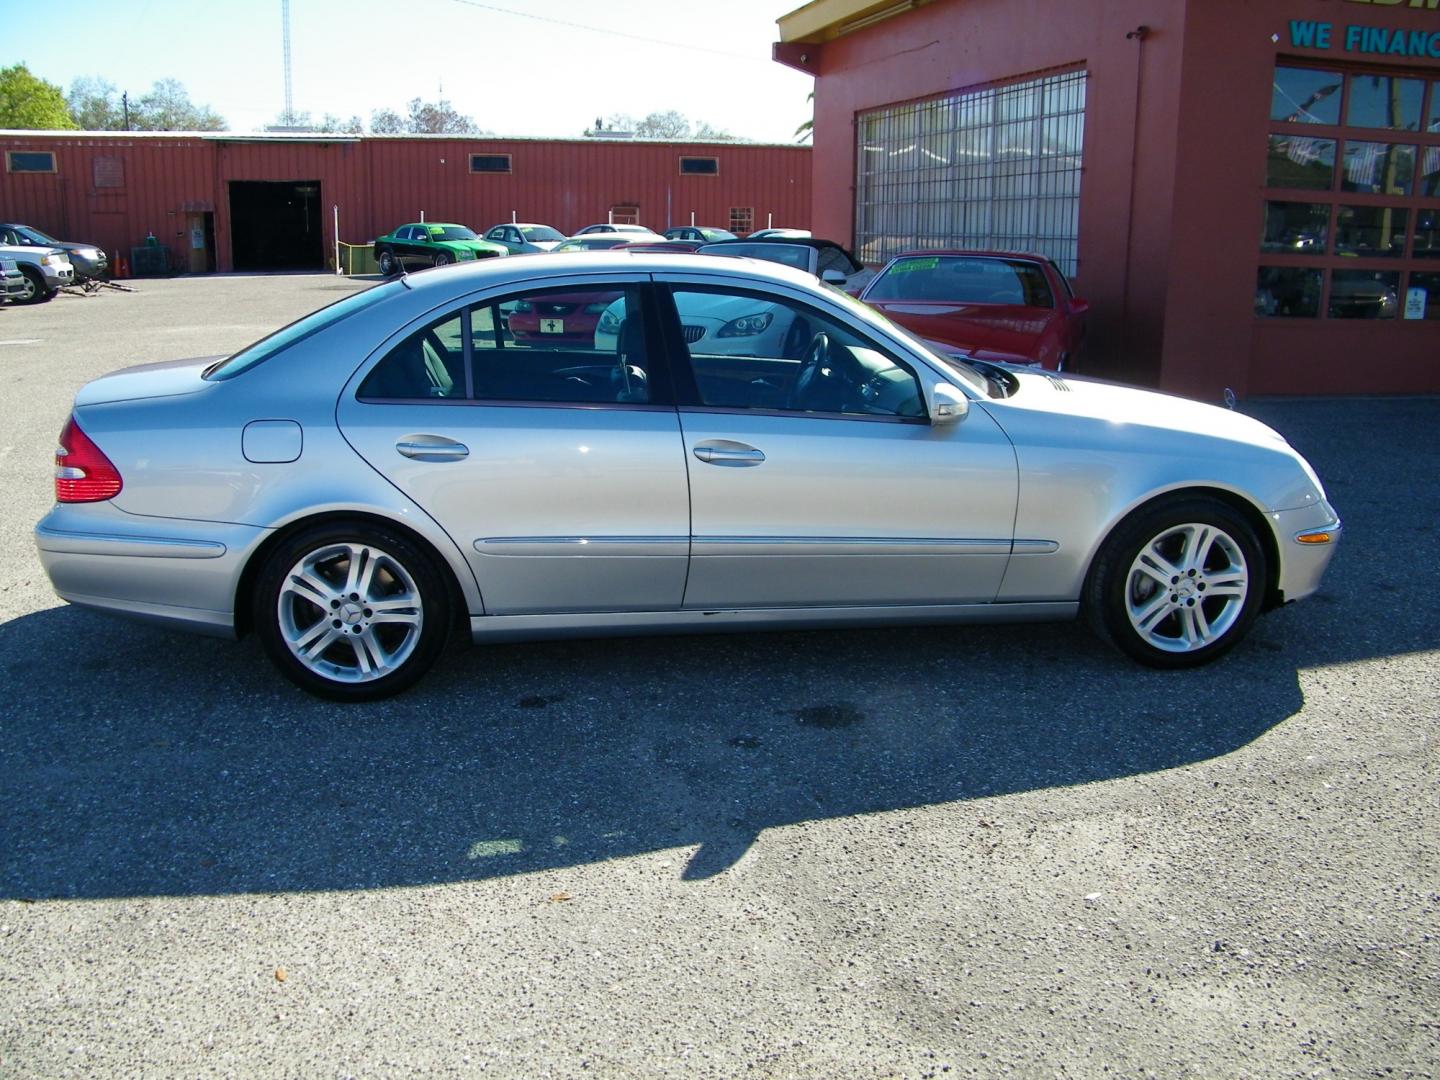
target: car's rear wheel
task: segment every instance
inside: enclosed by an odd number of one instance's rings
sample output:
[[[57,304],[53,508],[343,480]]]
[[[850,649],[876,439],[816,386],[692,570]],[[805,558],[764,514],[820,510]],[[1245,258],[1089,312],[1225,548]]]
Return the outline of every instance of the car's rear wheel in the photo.
[[[1236,510],[1217,500],[1198,496],[1167,500],[1144,509],[1120,524],[1104,545],[1087,579],[1083,600],[1087,618],[1100,635],[1141,663],[1160,668],[1180,668],[1201,665],[1226,653],[1246,634],[1259,613],[1267,582],[1266,556],[1253,528]]]
[[[16,294],[11,298],[13,302],[20,304],[34,304],[47,302],[55,296],[58,290],[50,288],[41,273],[33,267],[22,264],[19,268],[25,280],[25,290]]]
[[[449,593],[432,557],[407,538],[370,524],[334,523],[307,529],[279,545],[266,561],[257,583],[253,623],[270,658],[288,678],[307,691],[336,700],[357,702],[384,698],[408,688],[431,667],[444,645],[450,623]]]
[[[390,277],[400,272],[401,267],[399,262],[392,250],[385,248],[380,251],[377,258],[379,271],[384,277]]]
[[[434,262],[435,267],[448,265],[452,260],[450,255],[445,251],[435,253]]]

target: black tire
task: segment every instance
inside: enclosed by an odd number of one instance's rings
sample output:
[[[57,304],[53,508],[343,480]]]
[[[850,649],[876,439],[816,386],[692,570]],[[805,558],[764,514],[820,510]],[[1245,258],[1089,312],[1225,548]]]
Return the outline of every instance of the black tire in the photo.
[[[26,292],[11,297],[13,303],[26,305],[44,303],[50,301],[58,291],[49,287],[40,271],[29,265],[22,264],[18,267],[26,280],[28,288]]]
[[[437,252],[434,257],[434,266],[438,267],[448,265],[452,260],[450,255],[446,252]]]
[[[390,248],[382,248],[377,254],[377,262],[380,274],[388,278],[401,272],[403,268],[399,260]]]
[[[1215,660],[1233,648],[1247,633],[1261,609],[1269,578],[1266,553],[1249,521],[1224,502],[1205,496],[1179,496],[1144,507],[1121,522],[1105,541],[1088,574],[1082,598],[1084,616],[1097,634],[1137,661],[1156,668],[1189,668]]]
[[[257,578],[253,601],[253,624],[267,654],[284,675],[302,689],[322,697],[345,702],[373,701],[399,693],[414,684],[433,664],[444,647],[451,624],[451,595],[437,559],[427,550],[400,534],[372,524],[337,522],[307,528],[283,542],[269,555]],[[303,567],[309,577],[301,578],[296,572]]]

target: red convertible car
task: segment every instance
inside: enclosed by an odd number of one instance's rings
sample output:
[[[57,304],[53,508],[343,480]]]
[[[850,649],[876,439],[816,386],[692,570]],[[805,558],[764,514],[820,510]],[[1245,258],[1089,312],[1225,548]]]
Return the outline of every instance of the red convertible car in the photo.
[[[1050,259],[1040,255],[985,251],[940,250],[907,252],[894,258],[869,282],[859,298],[914,334],[975,358],[1039,366],[1051,370],[1073,369],[1085,336],[1088,302],[1076,298],[1066,278]]]

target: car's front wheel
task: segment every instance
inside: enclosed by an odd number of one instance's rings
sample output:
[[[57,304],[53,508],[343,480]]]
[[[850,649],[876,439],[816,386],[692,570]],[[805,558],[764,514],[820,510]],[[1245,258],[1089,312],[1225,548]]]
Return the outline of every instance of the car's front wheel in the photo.
[[[1177,668],[1196,666],[1222,656],[1246,634],[1257,616],[1267,587],[1266,555],[1250,523],[1222,501],[1199,496],[1171,499],[1142,510],[1120,524],[1102,548],[1087,579],[1084,598],[1085,614],[1095,630],[1133,658],[1152,667]]]
[[[407,538],[371,524],[335,523],[311,527],[280,544],[270,555],[260,573],[254,601],[253,623],[270,658],[288,678],[307,691],[336,700],[356,702],[384,698],[408,688],[430,668],[444,646],[450,622],[449,593],[432,557]]]
[[[399,262],[392,250],[387,248],[380,251],[377,258],[379,271],[383,276],[388,278],[400,272],[401,267]]]
[[[25,280],[25,290],[12,296],[12,301],[19,304],[34,304],[47,302],[55,296],[59,289],[52,289],[38,270],[28,265],[21,265],[19,268]]]
[[[434,264],[436,267],[447,265],[452,261],[450,255],[444,251],[435,253]]]

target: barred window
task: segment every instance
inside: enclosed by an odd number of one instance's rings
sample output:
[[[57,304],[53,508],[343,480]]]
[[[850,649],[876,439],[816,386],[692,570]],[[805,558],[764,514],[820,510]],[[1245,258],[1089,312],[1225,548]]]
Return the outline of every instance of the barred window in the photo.
[[[967,248],[1032,251],[1051,257],[1068,276],[1077,271],[1080,185],[1087,72],[1077,71],[1010,84],[962,91],[936,99],[889,106],[859,115],[856,212],[856,254],[865,263],[882,263],[902,251],[917,248]]]
[[[739,236],[744,236],[754,230],[754,212],[753,207],[730,207],[728,230]]]

